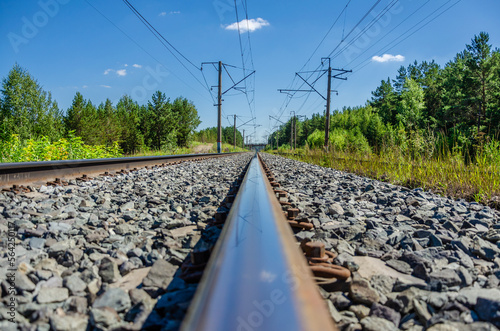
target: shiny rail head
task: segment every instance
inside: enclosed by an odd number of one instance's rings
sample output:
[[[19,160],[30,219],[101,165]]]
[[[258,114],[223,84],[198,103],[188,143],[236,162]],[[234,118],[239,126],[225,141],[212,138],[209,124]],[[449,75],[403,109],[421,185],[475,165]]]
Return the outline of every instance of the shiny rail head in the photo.
[[[311,272],[297,245],[278,202],[266,177],[257,155],[255,155],[249,166],[210,260],[187,315],[180,330],[288,330],[335,330],[333,322],[313,280]]]

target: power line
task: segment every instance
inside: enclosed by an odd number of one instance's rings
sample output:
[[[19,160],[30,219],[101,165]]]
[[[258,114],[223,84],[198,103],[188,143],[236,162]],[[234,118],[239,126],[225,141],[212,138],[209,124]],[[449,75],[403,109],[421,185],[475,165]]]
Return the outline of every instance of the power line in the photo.
[[[449,6],[432,18],[423,24],[419,28],[419,25],[437,13],[441,9],[454,0],[448,0],[448,1],[433,11],[423,19],[414,25],[398,36],[374,53],[377,54],[386,52],[400,44],[419,31],[439,17],[456,5],[463,0],[459,0]],[[363,68],[370,63],[372,57],[371,56],[357,65],[353,68]],[[399,39],[406,35],[406,34],[411,33],[400,40]],[[410,31],[416,28],[413,32]]]
[[[357,23],[349,32],[345,37],[341,39],[341,40],[334,49],[333,52],[332,50],[328,56],[329,58],[353,32],[365,19],[374,9],[381,1],[382,0],[377,0],[374,4],[364,15]],[[291,100],[295,94],[294,92],[291,96],[287,96],[288,100],[284,108],[282,107],[280,112],[279,117],[281,117],[291,101]],[[299,86],[298,90],[300,90],[305,83],[304,82]],[[316,70],[320,69],[322,65],[322,64],[316,68]],[[310,76],[306,79],[308,80],[311,76]],[[313,75],[313,73],[310,74]],[[287,100],[286,98],[285,101]]]
[[[245,57],[245,49],[242,42],[240,24],[237,1],[234,0],[235,11],[238,34],[240,53],[242,61],[243,71],[243,75],[246,76],[247,72]],[[245,97],[247,101],[252,118],[255,118],[255,107],[254,103],[255,99],[255,76],[253,77],[254,83],[254,87],[249,91],[252,93],[252,97],[250,100],[248,93],[249,92],[247,80],[244,81],[245,89]],[[242,5],[245,12],[246,21],[247,27],[247,36],[249,52],[249,56],[251,63],[251,71],[254,71],[253,58],[251,45],[249,32],[248,7],[246,0],[244,1],[242,0]],[[253,108],[251,107],[253,103]]]
[[[150,53],[144,48],[135,40],[122,29],[118,26],[112,21],[103,13],[93,5],[87,0],[83,0],[99,14],[111,24],[131,41],[155,61],[166,69],[168,70],[167,66],[165,65]],[[205,96],[201,94],[198,90],[194,88],[186,82],[173,72],[169,70],[169,74],[170,73],[180,81],[188,87],[203,97],[205,97]]]
[[[392,29],[390,31],[380,38],[378,42],[376,43],[375,43],[366,49],[359,55],[349,62],[347,65],[349,65],[364,54],[370,49],[377,45],[377,43],[384,39],[386,37],[390,34],[405,22],[411,17],[419,11],[426,5],[431,1],[429,0],[427,0],[427,1],[409,15],[398,24]]]
[[[170,48],[171,48],[181,56],[181,57],[198,70],[201,70],[197,66],[176,48],[156,29],[154,27],[128,0],[122,0],[127,6],[139,19],[148,29],[172,55],[190,74],[197,82],[205,88],[206,87],[191,71],[187,67],[177,56]]]

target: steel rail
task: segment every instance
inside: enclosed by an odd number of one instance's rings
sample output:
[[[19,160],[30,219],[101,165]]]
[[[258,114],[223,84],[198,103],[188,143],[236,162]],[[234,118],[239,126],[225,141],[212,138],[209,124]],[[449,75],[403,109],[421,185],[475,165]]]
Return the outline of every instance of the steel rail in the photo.
[[[260,330],[337,330],[313,280],[312,275],[287,223],[279,203],[256,154],[250,164],[228,215],[222,232],[215,247],[194,298],[180,330],[239,330],[243,331]]]
[[[30,162],[8,163],[0,163],[0,187],[16,184],[22,184],[31,183],[38,184],[44,181],[51,180],[57,177],[62,179],[80,176],[84,174],[91,175],[101,172],[110,172],[122,170],[128,170],[141,167],[197,159],[213,157],[224,157],[235,153],[225,153],[221,154],[195,154],[173,155],[154,156],[132,157],[97,159]]]

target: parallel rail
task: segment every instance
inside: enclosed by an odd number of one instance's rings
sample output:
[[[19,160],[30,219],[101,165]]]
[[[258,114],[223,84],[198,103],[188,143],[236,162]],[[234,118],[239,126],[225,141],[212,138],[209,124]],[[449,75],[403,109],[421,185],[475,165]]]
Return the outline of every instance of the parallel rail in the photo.
[[[103,172],[110,172],[124,170],[129,170],[146,166],[158,165],[159,164],[214,157],[224,157],[235,153],[226,153],[222,154],[196,154],[133,157],[98,159],[31,162],[9,163],[0,163],[0,187],[5,187],[10,185],[31,183],[38,184],[56,178],[62,179],[80,176],[84,174],[89,175],[97,174]]]
[[[228,216],[225,225],[212,254],[188,313],[180,330],[288,330],[336,330],[333,322],[313,280],[312,275],[287,223],[278,201],[266,177],[262,166],[256,153],[250,164]]]

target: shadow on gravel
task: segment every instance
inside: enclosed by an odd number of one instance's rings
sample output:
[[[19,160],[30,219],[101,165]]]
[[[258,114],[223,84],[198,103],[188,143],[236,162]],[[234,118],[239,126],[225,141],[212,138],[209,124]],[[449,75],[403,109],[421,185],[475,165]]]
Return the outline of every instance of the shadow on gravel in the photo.
[[[177,254],[170,249],[171,258],[167,261],[174,265],[178,266],[170,282],[166,288],[160,288],[155,291],[148,291],[146,284],[142,284],[138,287],[144,289],[154,298],[158,298],[156,304],[142,326],[141,330],[178,330],[184,318],[198,286],[211,253],[219,237],[226,218],[249,164],[247,164],[237,178],[232,182],[228,193],[221,203],[218,207],[216,213],[212,218],[208,220],[204,229],[196,229],[195,232],[199,232],[201,236],[189,254],[183,259]],[[190,237],[188,242],[183,241],[183,248],[188,248],[193,246],[189,241],[194,237]],[[192,221],[197,222],[197,218],[192,218]],[[168,274],[168,270],[164,271]]]

